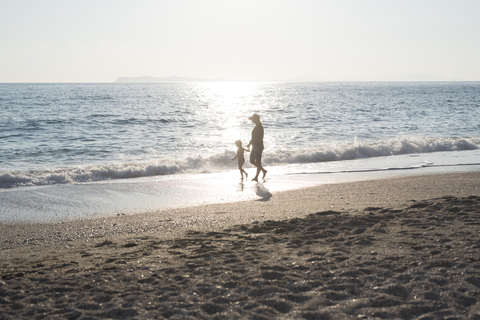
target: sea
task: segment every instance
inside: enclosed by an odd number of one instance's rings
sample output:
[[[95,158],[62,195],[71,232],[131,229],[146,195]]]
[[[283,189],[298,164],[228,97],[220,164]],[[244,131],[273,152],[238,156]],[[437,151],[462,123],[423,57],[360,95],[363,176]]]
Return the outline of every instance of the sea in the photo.
[[[47,222],[130,213],[217,202],[261,199],[266,201],[278,191],[321,184],[405,175],[480,170],[480,82],[395,82],[329,83],[220,82],[176,83],[0,84],[0,223]],[[259,114],[265,130],[263,163],[268,172],[266,178],[257,183],[249,180],[241,180],[237,166],[235,141],[240,140],[247,146],[254,126],[248,119],[254,113]],[[248,160],[244,166],[251,178],[256,171]]]

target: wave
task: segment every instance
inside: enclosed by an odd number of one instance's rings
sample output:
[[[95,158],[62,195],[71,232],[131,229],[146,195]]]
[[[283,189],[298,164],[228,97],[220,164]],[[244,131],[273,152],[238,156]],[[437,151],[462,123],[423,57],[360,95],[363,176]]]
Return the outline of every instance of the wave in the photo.
[[[355,138],[354,144],[323,147],[313,150],[282,151],[275,155],[271,155],[270,160],[272,164],[282,164],[305,163],[335,161],[349,160],[367,158],[397,155],[423,153],[427,153],[445,151],[452,151],[475,150],[480,148],[480,138],[403,138],[373,143],[366,143],[360,142]]]
[[[75,183],[119,179],[126,179],[153,176],[170,175],[182,173],[202,173],[236,169],[236,161],[231,161],[235,155],[234,151],[226,150],[224,152],[208,156],[199,155],[178,160],[155,160],[137,163],[117,163],[83,167],[79,166],[52,170],[42,170],[23,172],[17,171],[0,172],[0,188],[5,188]],[[269,166],[349,160],[367,158],[407,154],[414,154],[449,151],[475,150],[480,148],[480,138],[404,138],[374,143],[363,143],[356,140],[350,144],[319,147],[314,149],[282,150],[264,150],[264,163]]]

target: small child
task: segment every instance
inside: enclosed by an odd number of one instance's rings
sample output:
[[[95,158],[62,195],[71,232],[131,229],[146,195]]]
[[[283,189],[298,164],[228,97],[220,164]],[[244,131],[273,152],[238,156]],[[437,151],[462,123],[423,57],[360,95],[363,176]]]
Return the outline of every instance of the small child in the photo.
[[[234,142],[237,147],[237,152],[236,156],[232,159],[232,161],[236,159],[238,156],[238,165],[240,172],[242,180],[243,178],[243,173],[245,174],[245,178],[249,177],[247,173],[242,167],[245,161],[244,152],[245,151],[250,152],[250,150],[248,149],[243,148],[241,140],[238,140]]]

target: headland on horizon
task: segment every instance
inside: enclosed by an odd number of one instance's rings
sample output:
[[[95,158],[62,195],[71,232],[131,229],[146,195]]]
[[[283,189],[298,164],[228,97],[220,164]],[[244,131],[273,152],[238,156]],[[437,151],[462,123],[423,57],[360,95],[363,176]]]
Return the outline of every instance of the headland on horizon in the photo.
[[[266,80],[244,80],[220,78],[209,79],[205,78],[185,77],[180,76],[160,77],[147,76],[129,77],[119,76],[113,83],[179,83],[202,82],[418,82],[455,81],[464,81],[463,79],[445,80],[431,74],[411,74],[413,75],[392,76],[380,75],[369,77],[357,77],[347,76],[336,79],[327,79],[319,77],[315,75],[303,76],[296,77],[277,80],[270,79]]]

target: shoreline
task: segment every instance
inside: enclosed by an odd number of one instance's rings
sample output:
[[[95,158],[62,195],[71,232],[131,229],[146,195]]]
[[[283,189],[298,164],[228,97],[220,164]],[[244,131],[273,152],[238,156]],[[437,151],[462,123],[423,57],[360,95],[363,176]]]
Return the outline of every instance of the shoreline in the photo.
[[[238,170],[233,171],[168,175],[78,183],[71,183],[6,189],[0,189],[0,223],[49,223],[114,216],[118,213],[129,214],[174,209],[180,207],[190,207],[208,204],[244,201],[270,197],[272,193],[320,185],[376,179],[388,179],[394,177],[480,171],[478,160],[480,156],[479,150],[456,152],[437,152],[433,154],[417,155],[408,155],[381,157],[347,161],[313,163],[302,165],[272,166],[266,180],[257,184],[250,181],[238,180]]]
[[[445,319],[480,319],[480,172],[417,176],[325,185],[276,193],[267,201],[249,201],[200,206],[117,217],[50,224],[0,225],[0,312],[2,319],[29,319],[33,317],[143,319],[161,318],[176,319],[276,319],[280,318],[327,319]]]
[[[305,216],[318,211],[329,210],[359,210],[369,207],[399,208],[409,204],[412,200],[417,201],[448,196],[464,197],[472,195],[480,195],[480,171],[474,172],[435,174],[399,177],[361,181],[326,184],[298,189],[277,192],[270,197],[244,201],[201,205],[161,210],[148,211],[130,214],[119,214],[115,216],[48,223],[0,223],[0,248],[28,244],[38,244],[94,238],[158,232],[165,238],[176,237],[189,230],[204,231],[215,231],[235,225],[258,221],[286,219]]]

